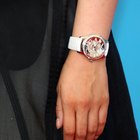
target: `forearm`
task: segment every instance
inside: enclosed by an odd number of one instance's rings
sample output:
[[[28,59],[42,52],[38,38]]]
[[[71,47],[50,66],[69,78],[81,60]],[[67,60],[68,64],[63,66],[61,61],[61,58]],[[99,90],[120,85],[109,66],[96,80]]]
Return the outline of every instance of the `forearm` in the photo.
[[[73,36],[82,36],[90,34],[96,34],[101,35],[106,39],[108,39],[110,32],[112,24],[113,18],[115,11],[117,3],[117,0],[78,0],[77,8],[76,13],[74,24],[73,32]]]

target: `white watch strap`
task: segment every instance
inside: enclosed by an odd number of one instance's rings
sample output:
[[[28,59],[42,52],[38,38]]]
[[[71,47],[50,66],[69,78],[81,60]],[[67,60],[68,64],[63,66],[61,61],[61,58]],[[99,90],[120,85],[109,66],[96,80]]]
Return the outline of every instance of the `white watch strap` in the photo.
[[[68,47],[70,49],[76,51],[81,52],[81,44],[83,39],[78,37],[75,37],[71,36],[69,40]]]
[[[106,47],[105,54],[103,55],[107,56],[109,49],[109,42],[106,43]]]

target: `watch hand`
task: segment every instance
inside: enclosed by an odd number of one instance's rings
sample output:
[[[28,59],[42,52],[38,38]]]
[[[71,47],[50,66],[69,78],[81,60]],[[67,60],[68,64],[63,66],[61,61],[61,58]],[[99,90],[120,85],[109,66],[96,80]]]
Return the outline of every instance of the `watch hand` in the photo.
[[[99,43],[98,41],[97,43],[94,47],[96,51],[97,50],[97,46]]]

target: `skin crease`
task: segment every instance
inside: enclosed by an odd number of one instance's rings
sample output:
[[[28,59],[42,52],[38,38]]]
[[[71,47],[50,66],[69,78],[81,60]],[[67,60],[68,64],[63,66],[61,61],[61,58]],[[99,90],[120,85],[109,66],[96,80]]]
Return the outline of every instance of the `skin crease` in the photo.
[[[109,102],[108,79],[106,67],[106,58],[101,59],[93,62],[88,61],[88,60],[85,56],[74,51],[70,50],[61,72],[57,87],[57,97],[56,112],[57,116],[56,125],[57,128],[63,127],[64,133],[63,131],[64,140],[96,140],[102,133],[104,129],[106,121],[108,109]],[[117,4],[117,0],[87,0],[79,0],[77,6],[73,30],[73,36],[82,36],[90,34],[95,34],[102,35],[106,39],[108,39],[115,10]]]

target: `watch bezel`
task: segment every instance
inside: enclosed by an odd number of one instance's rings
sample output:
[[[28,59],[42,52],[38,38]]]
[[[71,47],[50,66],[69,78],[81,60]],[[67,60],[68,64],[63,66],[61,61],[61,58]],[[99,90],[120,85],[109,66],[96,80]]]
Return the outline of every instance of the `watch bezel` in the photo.
[[[86,37],[82,37],[83,39],[82,43],[81,44],[81,48],[83,53],[90,61],[94,61],[102,58],[106,56],[108,52],[109,47],[109,43],[107,39],[106,41],[102,36],[96,35],[90,35]],[[103,53],[99,56],[94,56],[88,55],[85,49],[87,47],[87,43],[90,39],[94,39],[92,38],[97,38],[99,41],[99,38],[102,42],[104,47],[101,49],[103,49]]]

